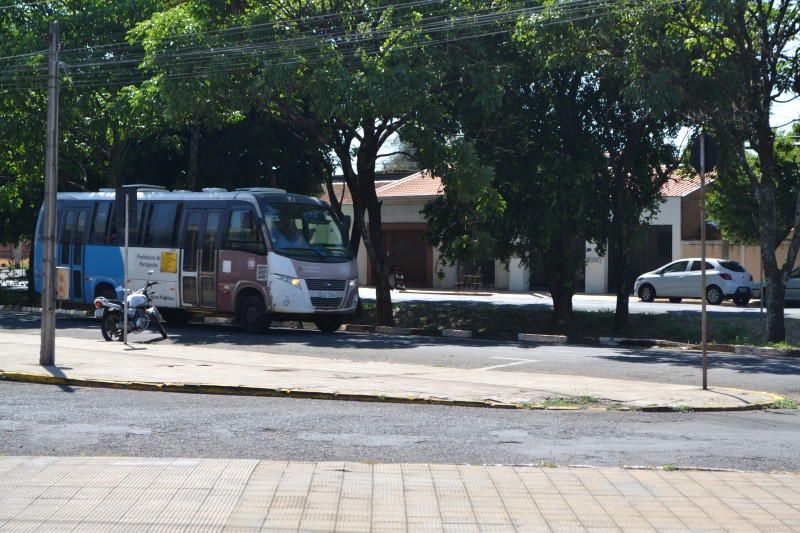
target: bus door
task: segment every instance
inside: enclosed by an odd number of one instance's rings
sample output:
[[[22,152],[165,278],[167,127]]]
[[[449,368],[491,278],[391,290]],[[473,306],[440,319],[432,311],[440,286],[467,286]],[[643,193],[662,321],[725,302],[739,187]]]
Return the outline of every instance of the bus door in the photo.
[[[223,209],[193,209],[189,208],[186,212],[184,226],[182,234],[183,244],[180,273],[181,283],[181,304],[190,307],[212,308],[216,307],[217,263],[218,242]]]
[[[69,286],[68,300],[81,301],[85,298],[83,292],[84,256],[84,240],[90,212],[89,206],[81,208],[67,208],[64,214],[64,222],[60,229],[61,231],[57,238],[58,246],[57,266],[61,272],[58,273],[57,290],[60,296],[66,296],[67,289],[65,283]]]

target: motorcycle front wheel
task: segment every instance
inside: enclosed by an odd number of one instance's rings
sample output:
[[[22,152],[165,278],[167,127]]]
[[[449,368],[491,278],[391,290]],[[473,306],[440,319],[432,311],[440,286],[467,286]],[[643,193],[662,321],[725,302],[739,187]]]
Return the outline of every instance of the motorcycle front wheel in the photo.
[[[124,341],[123,330],[123,326],[120,315],[113,313],[109,313],[107,312],[101,320],[101,332],[105,341]]]
[[[167,339],[168,336],[166,332],[162,322],[158,321],[156,325],[158,330],[161,334],[162,335],[162,339]]]

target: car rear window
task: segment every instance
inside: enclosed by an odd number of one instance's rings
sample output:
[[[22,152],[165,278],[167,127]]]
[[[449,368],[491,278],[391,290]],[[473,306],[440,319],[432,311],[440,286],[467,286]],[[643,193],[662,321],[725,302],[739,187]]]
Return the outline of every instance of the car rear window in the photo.
[[[731,271],[738,272],[746,272],[746,269],[742,265],[735,261],[727,260],[729,261],[720,261],[719,264],[726,269]]]

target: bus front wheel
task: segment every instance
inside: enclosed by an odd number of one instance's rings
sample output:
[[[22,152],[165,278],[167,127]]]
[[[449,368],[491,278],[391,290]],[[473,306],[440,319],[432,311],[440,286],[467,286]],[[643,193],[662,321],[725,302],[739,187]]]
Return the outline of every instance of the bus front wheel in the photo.
[[[315,325],[321,332],[326,333],[331,333],[336,331],[340,328],[342,324],[342,320],[338,318],[330,318],[323,318],[315,320]]]
[[[257,296],[249,296],[243,302],[240,311],[240,320],[245,330],[249,333],[263,333],[269,328],[271,321],[267,313],[263,300]]]

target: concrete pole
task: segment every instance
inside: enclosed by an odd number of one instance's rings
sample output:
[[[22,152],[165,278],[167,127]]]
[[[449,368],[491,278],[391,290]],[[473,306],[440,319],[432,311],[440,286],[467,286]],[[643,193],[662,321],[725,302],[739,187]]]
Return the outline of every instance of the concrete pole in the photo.
[[[706,201],[705,178],[705,136],[703,133],[700,138],[700,167],[701,189],[701,295],[702,299],[701,312],[702,365],[702,372],[703,390],[708,390],[708,385],[707,373],[708,369],[707,344],[707,305],[706,282]]]
[[[43,275],[41,299],[42,308],[40,366],[53,366],[55,362],[56,267],[55,263],[56,239],[56,206],[58,163],[58,56],[60,39],[58,21],[51,23],[49,35],[47,121],[45,174],[45,188],[43,241]]]

